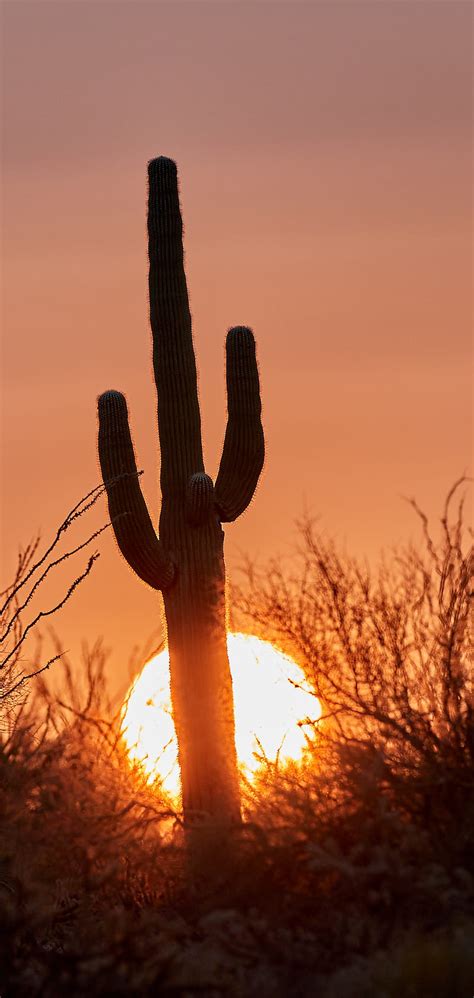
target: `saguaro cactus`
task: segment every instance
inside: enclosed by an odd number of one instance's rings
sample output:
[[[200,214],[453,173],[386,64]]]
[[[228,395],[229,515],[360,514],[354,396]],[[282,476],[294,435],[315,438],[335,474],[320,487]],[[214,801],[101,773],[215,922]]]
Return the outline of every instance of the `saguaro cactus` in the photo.
[[[195,358],[183,257],[182,230],[176,164],[163,156],[148,165],[149,189],[148,216],[150,317],[153,340],[153,365],[158,398],[158,421],[160,445],[162,503],[158,539],[140,488],[124,396],[113,390],[99,396],[99,456],[118,547],[138,576],[163,594],[170,659],[172,705],[179,749],[184,817],[188,823],[202,816],[226,824],[240,820],[240,803],[235,741],[232,685],[226,643],[224,536],[221,524],[235,520],[250,503],[263,465],[264,448],[258,373],[253,332],[243,325],[229,329],[226,342],[228,419],[223,451],[215,486],[204,470]]]

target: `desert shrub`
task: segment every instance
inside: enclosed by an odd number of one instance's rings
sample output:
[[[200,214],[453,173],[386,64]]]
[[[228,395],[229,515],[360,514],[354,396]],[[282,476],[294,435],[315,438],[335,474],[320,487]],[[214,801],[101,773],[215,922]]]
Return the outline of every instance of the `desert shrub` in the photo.
[[[463,538],[463,500],[451,511],[461,482],[450,491],[442,514],[440,539],[434,541],[425,515],[413,504],[422,521],[424,545],[421,551],[413,545],[394,551],[390,563],[385,559],[375,574],[356,560],[338,552],[334,543],[325,539],[308,519],[301,526],[301,540],[296,571],[287,572],[281,562],[274,562],[261,572],[248,571],[246,588],[237,595],[240,608],[259,628],[299,658],[323,707],[318,752],[327,774],[329,766],[337,780],[329,791],[332,807],[375,813],[379,810],[410,823],[427,836],[436,855],[462,865],[469,861],[474,829],[473,793],[474,749],[474,679],[472,669],[473,633],[469,614],[472,595],[472,550],[466,550]]]
[[[457,488],[446,502],[437,542],[422,514],[424,548],[406,547],[374,573],[342,554],[307,521],[302,527],[300,551],[289,572],[280,562],[261,572],[251,570],[236,600],[244,619],[299,659],[324,709],[301,765],[264,763],[255,782],[244,784],[245,820],[219,870],[201,870],[198,881],[189,880],[180,819],[158,785],[149,785],[140,769],[129,764],[120,737],[120,714],[107,701],[106,655],[100,642],[84,652],[83,672],[56,647],[59,687],[44,672],[34,680],[30,693],[5,713],[0,738],[0,989],[4,995],[203,994],[214,996],[313,996],[462,995],[469,980],[474,901],[474,874],[470,846],[473,830],[473,711],[469,621],[470,563],[463,539],[461,503],[453,513]]]
[[[380,952],[368,959],[361,960],[335,974],[322,991],[322,998],[397,998],[464,998],[472,989],[472,956],[474,945],[474,923],[461,926],[450,932],[440,932],[428,937],[415,933],[389,952]]]
[[[52,693],[43,676],[37,677],[35,692],[21,702],[14,716],[10,709],[8,728],[4,727],[0,743],[0,850],[3,933],[10,968],[23,968],[25,951],[31,959],[36,949],[42,958],[42,972],[38,974],[38,994],[47,986],[52,953],[61,953],[66,939],[73,943],[73,930],[79,926],[82,942],[93,938],[97,921],[107,910],[117,922],[117,912],[138,911],[164,902],[177,876],[172,829],[180,820],[156,787],[149,786],[140,771],[129,766],[120,739],[120,716],[107,711],[104,671],[106,656],[100,642],[85,652],[85,684],[81,684],[77,668],[74,672],[67,656],[61,653],[62,693]]]
[[[321,949],[320,966],[327,972],[342,962],[393,945],[416,927],[430,932],[472,915],[474,888],[472,845],[474,837],[474,760],[472,642],[469,613],[472,590],[472,555],[463,538],[463,501],[453,510],[460,483],[450,491],[442,514],[438,541],[433,538],[427,519],[415,504],[423,529],[423,546],[398,549],[375,573],[340,551],[307,520],[301,524],[300,547],[289,569],[280,560],[260,570],[247,566],[245,584],[233,594],[245,620],[305,665],[306,674],[324,709],[303,767],[266,767],[256,785],[247,787],[247,816],[261,831],[267,844],[262,850],[268,870],[266,891],[273,882],[290,919],[305,912]]]

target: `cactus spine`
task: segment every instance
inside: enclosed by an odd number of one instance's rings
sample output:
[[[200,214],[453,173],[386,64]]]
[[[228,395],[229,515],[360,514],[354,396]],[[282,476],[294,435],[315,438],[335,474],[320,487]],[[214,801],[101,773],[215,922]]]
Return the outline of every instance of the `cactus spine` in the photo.
[[[172,160],[162,157],[149,162],[148,228],[150,319],[153,338],[153,361],[158,400],[162,503],[158,539],[140,488],[124,395],[111,390],[99,397],[99,455],[113,525],[120,550],[138,576],[163,594],[170,659],[172,704],[178,741],[184,817],[188,824],[204,817],[225,825],[240,819],[240,799],[235,743],[232,685],[226,645],[224,535],[221,524],[235,520],[247,507],[253,495],[263,465],[264,447],[258,374],[252,330],[242,326],[229,329],[226,344],[228,419],[223,451],[215,486],[204,470],[196,370],[188,298],[183,259],[182,228],[176,166]]]

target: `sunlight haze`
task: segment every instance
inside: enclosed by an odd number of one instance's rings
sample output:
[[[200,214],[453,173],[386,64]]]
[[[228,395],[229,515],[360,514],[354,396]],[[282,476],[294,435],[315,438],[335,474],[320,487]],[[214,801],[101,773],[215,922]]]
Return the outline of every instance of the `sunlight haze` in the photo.
[[[367,557],[419,530],[401,495],[414,495],[428,512],[437,512],[447,489],[470,461],[470,253],[471,109],[469,5],[437,3],[20,3],[4,3],[4,322],[2,376],[2,562],[7,584],[19,546],[40,528],[46,540],[71,506],[99,482],[96,398],[109,387],[126,393],[144,491],[155,523],[159,513],[159,455],[147,296],[146,165],[151,156],[168,155],[177,161],[185,232],[185,257],[197,359],[207,472],[215,477],[225,430],[224,340],[230,325],[248,324],[255,332],[262,387],[267,459],[256,497],[240,523],[226,527],[226,563],[232,576],[244,553],[258,559],[291,552],[295,520],[306,509],[316,514],[323,529]],[[128,655],[160,626],[157,595],[136,580],[108,532],[100,540],[101,557],[90,577],[55,624],[72,656],[100,634],[112,649],[110,672],[117,689],[126,687]],[[105,501],[94,523],[107,518]]]

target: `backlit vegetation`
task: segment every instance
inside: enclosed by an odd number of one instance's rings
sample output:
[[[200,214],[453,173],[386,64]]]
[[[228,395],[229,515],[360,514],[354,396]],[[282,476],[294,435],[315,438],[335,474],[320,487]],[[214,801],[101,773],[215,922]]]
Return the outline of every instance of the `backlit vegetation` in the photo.
[[[472,992],[474,785],[474,713],[472,667],[472,631],[468,614],[472,583],[472,566],[459,483],[450,493],[440,521],[433,529],[418,509],[423,541],[392,553],[372,572],[342,553],[309,522],[302,524],[299,549],[288,568],[281,563],[247,571],[244,583],[234,594],[239,627],[258,632],[298,658],[323,708],[323,723],[317,722],[313,747],[302,767],[263,762],[258,779],[242,788],[246,822],[221,866],[190,880],[184,857],[181,818],[158,784],[152,785],[128,763],[120,737],[120,711],[108,704],[105,676],[106,656],[100,642],[84,653],[83,667],[63,656],[53,669],[61,671],[61,693],[53,693],[44,673],[30,683],[30,694],[3,715],[0,748],[0,802],[1,992],[7,995],[153,994],[262,996],[463,996]]]

